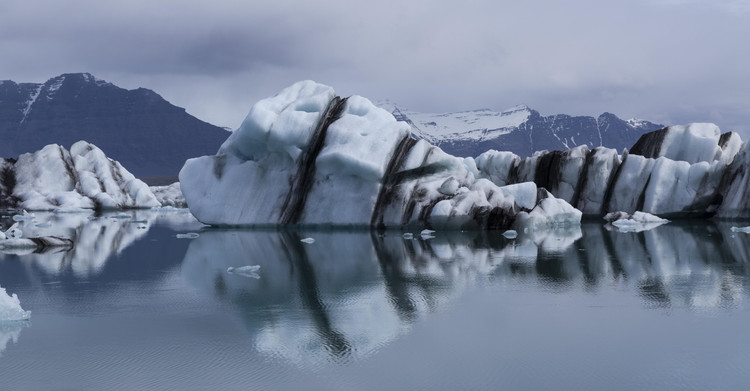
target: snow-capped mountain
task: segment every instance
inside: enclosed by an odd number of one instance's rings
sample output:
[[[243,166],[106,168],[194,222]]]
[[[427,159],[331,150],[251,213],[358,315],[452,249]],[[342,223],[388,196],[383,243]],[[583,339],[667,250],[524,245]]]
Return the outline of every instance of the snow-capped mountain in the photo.
[[[449,113],[422,113],[408,110],[388,101],[382,101],[375,104],[392,113],[396,119],[406,122],[411,126],[414,135],[442,148],[446,152],[458,156],[476,156],[490,149],[512,152],[523,157],[532,155],[535,151],[546,150],[563,150],[586,144],[590,148],[603,146],[619,150],[632,147],[641,135],[665,127],[648,121],[634,119],[623,120],[610,113],[604,113],[596,118],[588,116],[572,116],[563,114],[543,116],[538,112],[523,105],[500,112],[487,109]]]
[[[6,80],[0,82],[0,149],[0,157],[15,157],[24,153],[36,151],[49,144],[58,144],[69,146],[81,139],[96,144],[109,156],[119,161],[138,177],[163,175],[175,177],[187,158],[215,152],[228,135],[225,130],[202,121],[186,113],[184,109],[171,104],[153,91],[143,88],[128,91],[84,72],[53,77],[44,83],[18,83]]]

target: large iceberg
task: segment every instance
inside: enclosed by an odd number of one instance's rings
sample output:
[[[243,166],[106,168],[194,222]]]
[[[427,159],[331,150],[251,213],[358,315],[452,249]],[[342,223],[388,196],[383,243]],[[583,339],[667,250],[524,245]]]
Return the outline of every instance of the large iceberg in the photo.
[[[747,168],[750,164],[750,152],[748,144],[743,144],[738,135],[731,132],[722,134],[714,124],[691,124],[686,126],[673,126],[644,135],[633,147],[629,153],[626,149],[621,155],[615,150],[602,147],[593,149],[583,146],[564,151],[542,151],[523,159],[509,152],[487,151],[475,159],[480,176],[502,185],[531,181],[577,208],[585,215],[605,215],[611,212],[622,211],[630,214],[639,211],[666,217],[699,217],[750,218],[750,199],[747,195],[749,178]]]
[[[36,152],[23,154],[16,159],[0,159],[0,207],[6,209],[51,210],[61,211],[91,209],[149,208],[162,206],[147,185],[135,177],[116,161],[108,158],[99,148],[85,141],[78,141],[68,150],[56,144],[51,144]]]
[[[454,157],[423,140],[415,140],[411,135],[409,126],[361,96],[341,98],[330,87],[310,81],[301,81],[254,105],[239,129],[233,132],[214,156],[206,156],[188,160],[180,173],[180,184],[190,210],[203,223],[222,226],[305,225],[343,226],[368,225],[380,228],[391,227],[425,226],[436,229],[506,229],[518,222],[535,226],[579,224],[581,212],[532,183],[509,187],[500,187],[487,178],[481,178],[474,160]]]

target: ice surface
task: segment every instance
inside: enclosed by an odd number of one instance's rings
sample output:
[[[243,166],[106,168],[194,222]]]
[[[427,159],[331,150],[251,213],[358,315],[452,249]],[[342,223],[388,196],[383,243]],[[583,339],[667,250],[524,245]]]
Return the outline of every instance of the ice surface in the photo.
[[[186,233],[182,234],[175,234],[176,238],[183,239],[194,239],[199,237],[200,235],[197,233]]]
[[[28,320],[31,315],[31,311],[26,311],[21,307],[20,302],[16,294],[9,295],[4,288],[0,286],[0,323],[13,321]]]

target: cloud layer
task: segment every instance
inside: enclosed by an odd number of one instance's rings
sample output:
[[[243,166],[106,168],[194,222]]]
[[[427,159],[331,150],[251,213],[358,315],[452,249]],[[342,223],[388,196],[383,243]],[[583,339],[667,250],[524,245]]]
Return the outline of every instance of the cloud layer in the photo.
[[[438,112],[485,107],[503,109],[524,103],[546,114],[562,113],[591,115],[609,111],[624,117],[638,117],[669,124],[697,121],[715,122],[724,130],[739,130],[747,140],[750,130],[750,78],[747,39],[750,35],[750,1],[649,0],[623,1],[461,1],[324,1],[236,2],[217,0],[211,2],[178,0],[113,2],[40,0],[32,2],[11,0],[0,3],[0,79],[38,82],[65,72],[87,72],[127,88],[148,87],[200,118],[222,126],[237,127],[252,103],[298,80],[311,79],[331,85],[341,94],[359,94],[375,99],[388,98],[414,110]]]

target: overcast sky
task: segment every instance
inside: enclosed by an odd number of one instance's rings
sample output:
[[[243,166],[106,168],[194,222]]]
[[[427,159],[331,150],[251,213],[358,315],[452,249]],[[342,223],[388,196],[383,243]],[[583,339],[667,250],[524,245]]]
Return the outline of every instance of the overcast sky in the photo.
[[[523,103],[545,114],[597,115],[607,110],[623,118],[637,117],[666,124],[715,121],[723,130],[740,130],[745,140],[750,133],[750,0],[604,0],[556,1],[522,0],[403,1],[279,0],[275,2],[247,1],[136,0],[118,1],[82,0],[1,0],[0,5],[0,78],[23,82],[41,82],[66,72],[87,72],[125,88],[148,87],[200,119],[235,129],[255,101],[274,94],[297,80],[310,79],[333,86],[340,95],[359,94],[374,100],[387,98],[406,108],[427,112],[457,111],[478,108],[505,109]]]

